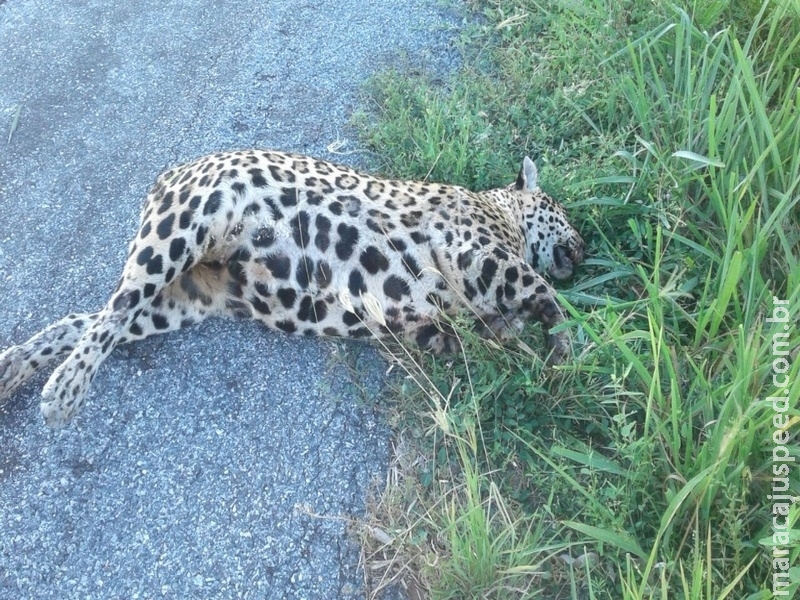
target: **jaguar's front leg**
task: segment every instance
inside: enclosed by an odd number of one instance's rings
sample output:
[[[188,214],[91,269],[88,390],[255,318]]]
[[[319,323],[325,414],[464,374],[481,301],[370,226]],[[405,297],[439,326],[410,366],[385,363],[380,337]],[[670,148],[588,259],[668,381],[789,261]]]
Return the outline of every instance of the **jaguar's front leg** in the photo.
[[[562,363],[570,354],[570,340],[566,331],[552,333],[551,330],[564,321],[564,315],[556,299],[555,290],[522,259],[515,259],[501,248],[498,252],[488,250],[479,254],[472,251],[472,256],[462,255],[459,259],[460,263],[467,266],[464,284],[466,298],[478,315],[479,331],[490,332],[503,340],[520,331],[526,322],[533,320],[541,323],[545,337],[548,353],[547,363],[551,365]]]

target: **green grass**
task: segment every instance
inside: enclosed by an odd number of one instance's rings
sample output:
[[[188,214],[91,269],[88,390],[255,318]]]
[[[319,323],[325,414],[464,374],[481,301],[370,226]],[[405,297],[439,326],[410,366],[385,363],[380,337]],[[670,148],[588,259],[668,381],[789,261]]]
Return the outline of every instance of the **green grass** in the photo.
[[[559,286],[574,337],[575,360],[554,373],[543,372],[539,359],[523,349],[503,349],[476,339],[464,328],[461,356],[406,360],[418,385],[408,387],[399,429],[411,431],[427,460],[404,477],[415,482],[401,496],[409,507],[388,517],[394,531],[406,531],[401,549],[433,598],[620,598],[771,599],[772,457],[775,410],[767,398],[788,390],[790,450],[797,458],[800,293],[800,9],[796,2],[736,3],[723,0],[673,5],[658,1],[491,0],[471,3],[481,18],[463,34],[465,66],[443,90],[422,77],[388,72],[372,82],[372,103],[359,120],[364,143],[379,156],[386,174],[457,183],[480,189],[510,182],[524,153],[538,158],[544,188],[562,200],[590,246],[589,258],[572,284]],[[775,297],[788,303],[788,388],[773,380],[774,336],[784,325],[768,322]],[[800,511],[795,504],[790,515],[791,596],[800,587]],[[790,463],[790,492],[800,496],[800,465]],[[414,388],[431,409],[414,409]],[[534,330],[524,342],[532,348],[542,345]]]

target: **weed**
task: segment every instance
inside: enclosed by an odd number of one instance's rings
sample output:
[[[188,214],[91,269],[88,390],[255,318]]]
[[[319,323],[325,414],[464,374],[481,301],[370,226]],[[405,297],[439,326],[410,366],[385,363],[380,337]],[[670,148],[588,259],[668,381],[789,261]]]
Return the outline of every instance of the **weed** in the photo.
[[[792,350],[787,375],[789,448],[797,459],[800,282],[800,15],[794,3],[685,2],[679,8],[657,0],[589,1],[476,0],[469,6],[483,17],[465,32],[465,68],[443,89],[420,77],[388,72],[372,82],[372,104],[358,120],[365,144],[379,155],[385,172],[398,177],[423,177],[485,189],[507,179],[522,154],[538,155],[545,188],[562,199],[592,250],[579,279],[560,290],[575,339],[575,361],[545,375],[529,341],[505,350],[462,331],[463,353],[448,359],[403,355],[428,399],[414,439],[427,457],[408,478],[406,520],[428,525],[414,564],[432,598],[769,598],[774,567],[770,556],[773,411],[766,399],[778,391],[772,378],[774,324],[767,321],[775,298],[785,301],[792,318],[785,340]],[[800,587],[800,537],[795,510],[790,525],[790,595]],[[790,493],[800,495],[800,472],[789,474]],[[410,535],[404,552],[415,546]]]

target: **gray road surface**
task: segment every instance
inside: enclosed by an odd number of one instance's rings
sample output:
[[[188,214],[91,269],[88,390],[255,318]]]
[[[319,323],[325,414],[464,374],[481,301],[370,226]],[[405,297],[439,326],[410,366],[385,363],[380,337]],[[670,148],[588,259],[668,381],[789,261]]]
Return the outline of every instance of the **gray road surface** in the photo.
[[[56,432],[46,429],[38,412],[39,392],[47,377],[40,375],[0,408],[0,599],[263,598],[363,598],[357,547],[346,535],[343,517],[363,512],[365,491],[386,470],[388,430],[369,401],[381,390],[384,365],[370,347],[288,338],[246,322],[212,321],[189,330],[119,348],[99,371],[85,408],[71,428]],[[122,0],[0,0],[0,349],[18,342],[72,310],[93,311],[103,304],[116,281],[147,189],[164,167],[212,151],[256,146],[296,151],[329,158],[325,147],[346,135],[345,124],[367,75],[398,60],[448,69],[448,17],[429,0]],[[9,144],[8,134],[20,106],[18,125]],[[358,154],[332,158],[357,163]]]

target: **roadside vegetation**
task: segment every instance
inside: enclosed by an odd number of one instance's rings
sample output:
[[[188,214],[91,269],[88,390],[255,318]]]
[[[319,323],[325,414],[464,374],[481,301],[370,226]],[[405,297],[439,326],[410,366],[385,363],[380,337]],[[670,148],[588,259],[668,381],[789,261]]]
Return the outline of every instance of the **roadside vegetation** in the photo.
[[[517,346],[502,348],[462,330],[463,352],[440,358],[396,350],[409,373],[397,390],[397,459],[387,487],[377,496],[363,536],[375,593],[392,579],[407,587],[410,596],[439,599],[514,598],[751,600],[773,598],[773,519],[774,435],[788,437],[789,495],[800,495],[800,450],[797,443],[800,389],[800,206],[800,4],[793,0],[767,2],[626,0],[474,0],[468,4],[474,19],[461,36],[463,66],[444,86],[421,73],[386,73],[371,83],[369,104],[358,120],[363,143],[378,156],[380,170],[393,177],[424,178],[482,189],[512,182],[525,153],[537,160],[543,188],[562,201],[588,244],[588,259],[571,282],[558,286],[573,337],[574,361],[553,370],[542,369],[540,332],[532,326]],[[800,587],[800,502],[779,518],[788,524],[788,597]],[[786,303],[788,323],[769,322],[777,299]],[[768,397],[787,398],[782,413]]]

